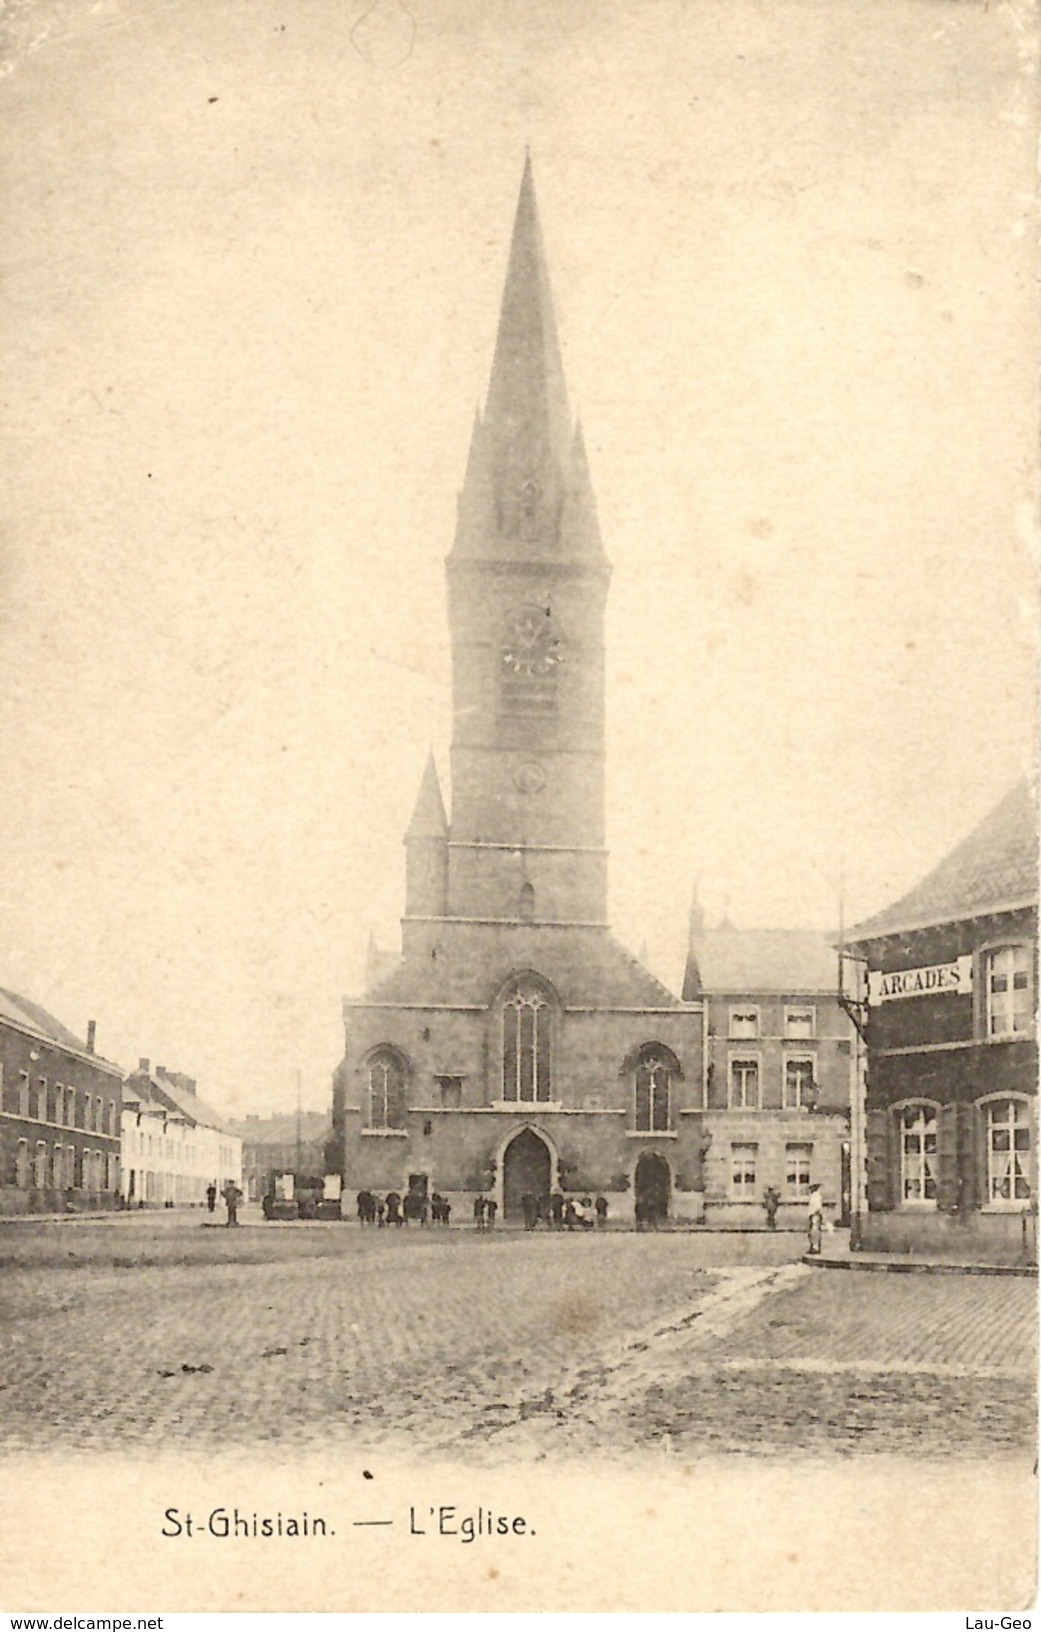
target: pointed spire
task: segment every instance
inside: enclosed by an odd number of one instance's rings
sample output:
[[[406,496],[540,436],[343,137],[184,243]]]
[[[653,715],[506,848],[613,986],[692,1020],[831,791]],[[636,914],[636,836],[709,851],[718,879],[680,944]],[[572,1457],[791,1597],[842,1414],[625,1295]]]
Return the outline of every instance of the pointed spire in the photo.
[[[406,841],[416,838],[445,838],[448,831],[448,823],[432,748],[429,753],[414,811],[406,833]]]
[[[548,556],[604,557],[581,429],[573,435],[529,155],[525,162],[512,237],[485,414],[475,422],[464,485],[460,494],[454,556],[542,558]]]
[[[689,918],[688,946],[682,992],[684,1001],[694,1001],[702,995],[703,988],[697,953],[698,944],[703,938],[705,931],[705,913],[699,897],[699,880],[695,879],[692,896]]]
[[[543,442],[543,448],[530,447],[531,453],[551,451],[564,456],[568,445],[570,418],[529,154],[526,158],[517,206],[487,404],[486,423],[495,431],[532,443]]]

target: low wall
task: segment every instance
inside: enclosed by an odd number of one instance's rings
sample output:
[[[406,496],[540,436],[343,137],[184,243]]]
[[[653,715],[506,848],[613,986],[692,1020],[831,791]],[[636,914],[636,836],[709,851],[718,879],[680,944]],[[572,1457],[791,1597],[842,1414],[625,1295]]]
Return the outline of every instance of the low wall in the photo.
[[[998,1264],[1037,1262],[1037,1216],[1016,1212],[950,1214],[924,1211],[919,1213],[893,1211],[869,1213],[865,1217],[862,1238],[863,1250],[969,1259]]]
[[[119,1204],[119,1198],[115,1192],[90,1192],[83,1190],[24,1189],[16,1186],[0,1186],[0,1216],[18,1216],[69,1213],[101,1213],[115,1210]]]

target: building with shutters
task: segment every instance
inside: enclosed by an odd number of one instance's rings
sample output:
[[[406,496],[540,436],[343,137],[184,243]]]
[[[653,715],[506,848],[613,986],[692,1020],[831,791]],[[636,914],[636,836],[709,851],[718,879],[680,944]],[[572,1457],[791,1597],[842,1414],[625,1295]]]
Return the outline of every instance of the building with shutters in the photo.
[[[607,920],[607,859],[604,843],[604,615],[609,578],[581,429],[570,417],[531,174],[527,163],[518,203],[486,408],[474,426],[447,572],[454,701],[449,815],[431,756],[406,837],[406,902],[400,959],[344,1007],[345,1053],[334,1079],[334,1129],[348,1190],[442,1192],[462,1218],[479,1192],[497,1199],[501,1217],[520,1218],[522,1197],[561,1193],[607,1197],[612,1217],[697,1218],[702,1212],[704,1138],[701,1006],[676,998],[612,937]]]
[[[1036,1035],[1038,846],[1036,799],[1025,782],[1014,789],[926,878],[895,904],[852,929],[845,945],[865,970],[867,1205],[862,1241],[864,1248],[900,1251],[983,1252],[997,1260],[1013,1260],[1036,1251],[1038,1057]]]
[[[93,1021],[88,1026],[85,1042],[35,1002],[9,991],[0,991],[0,1214],[43,1213],[108,1210],[118,1206],[120,1183],[121,1068],[95,1054]]]
[[[822,1186],[826,1216],[839,1224],[848,1222],[850,1198],[849,1123],[851,1076],[855,1063],[852,1024],[837,998],[837,958],[834,946],[820,932],[784,929],[740,929],[727,922],[709,930],[695,902],[683,996],[702,1005],[705,1031],[702,1123],[706,1138],[703,1168],[705,1223],[719,1227],[762,1223],[764,1193],[769,1186],[779,1195],[777,1227],[804,1230],[811,1183]]]

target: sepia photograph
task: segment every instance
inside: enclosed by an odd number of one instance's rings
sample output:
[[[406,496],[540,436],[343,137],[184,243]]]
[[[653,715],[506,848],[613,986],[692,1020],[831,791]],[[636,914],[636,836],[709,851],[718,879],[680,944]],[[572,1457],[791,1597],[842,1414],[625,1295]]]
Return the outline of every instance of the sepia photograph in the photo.
[[[180,1612],[1025,1612],[1037,1573],[1037,923],[1038,13],[1021,0],[572,0],[8,0],[0,18],[4,528],[0,572],[0,1471],[0,1610],[106,1616],[133,1632]]]

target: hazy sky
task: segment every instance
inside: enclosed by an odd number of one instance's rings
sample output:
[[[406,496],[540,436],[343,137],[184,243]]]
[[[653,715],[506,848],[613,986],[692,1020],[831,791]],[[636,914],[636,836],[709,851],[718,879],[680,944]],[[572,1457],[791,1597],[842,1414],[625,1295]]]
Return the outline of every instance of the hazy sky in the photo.
[[[674,989],[681,978],[690,885],[740,924],[833,925],[843,854],[850,917],[877,909],[913,883],[1022,774],[1034,737],[1036,355],[1033,15],[1024,5],[945,0],[683,0],[421,3],[314,0],[22,0],[5,8],[2,166],[3,499],[0,982],[36,999],[127,1066],[141,1054],[199,1077],[200,1090],[230,1113],[292,1106],[299,1068],[305,1103],[324,1106],[341,1045],[340,996],[358,988],[369,931],[392,945],[403,903],[403,833],[431,743],[447,787],[450,698],[443,576],[474,407],[485,393],[524,145],[530,143],[572,406],[581,412],[614,580],[608,610],[608,793],[612,912],[617,931]]]

